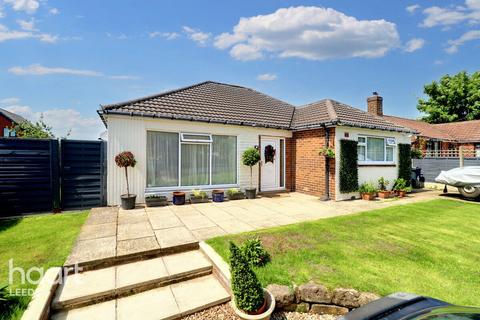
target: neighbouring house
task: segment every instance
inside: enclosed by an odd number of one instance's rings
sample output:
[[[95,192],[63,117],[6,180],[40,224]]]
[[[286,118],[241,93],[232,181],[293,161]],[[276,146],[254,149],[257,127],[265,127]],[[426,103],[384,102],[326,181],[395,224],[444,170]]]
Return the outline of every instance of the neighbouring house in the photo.
[[[441,124],[431,124],[423,121],[387,115],[383,114],[383,103],[373,103],[378,100],[382,102],[383,98],[375,94],[369,100],[368,112],[381,117],[390,122],[410,129],[417,132],[412,138],[412,148],[422,151],[425,156],[440,157],[458,157],[458,152],[461,145],[466,157],[480,157],[480,120],[465,121]]]
[[[1,137],[15,137],[17,133],[13,129],[14,126],[23,122],[27,120],[21,116],[1,108],[0,109],[0,131]]]
[[[392,181],[398,176],[398,143],[409,144],[414,131],[388,121],[383,118],[330,99],[325,99],[305,106],[297,107],[251,89],[239,86],[208,81],[183,88],[138,99],[115,104],[103,105],[98,112],[108,130],[108,204],[117,205],[125,188],[124,171],[115,166],[114,155],[126,150],[133,152],[138,160],[136,166],[129,171],[130,190],[137,195],[138,202],[143,202],[145,193],[163,193],[167,195],[176,190],[190,190],[197,188],[208,190],[235,187],[244,188],[250,185],[250,169],[241,164],[241,154],[246,148],[254,146],[260,148],[261,162],[254,171],[253,183],[261,192],[272,191],[296,191],[324,198],[339,200],[351,198],[356,193],[342,194],[339,190],[339,156],[332,160],[318,154],[324,146],[334,149],[337,156],[340,152],[340,139],[358,140],[358,183],[369,181],[375,182],[381,175]],[[267,153],[273,151],[273,159]]]

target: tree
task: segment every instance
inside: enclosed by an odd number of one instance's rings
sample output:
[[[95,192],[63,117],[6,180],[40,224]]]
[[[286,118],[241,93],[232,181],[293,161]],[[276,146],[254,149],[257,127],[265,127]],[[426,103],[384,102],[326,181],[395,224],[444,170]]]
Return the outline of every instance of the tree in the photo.
[[[260,152],[254,147],[249,147],[243,152],[242,157],[242,161],[243,165],[250,167],[250,188],[253,188],[253,166],[254,166],[260,161],[261,155],[260,157]]]
[[[123,151],[115,156],[115,161],[118,167],[126,169],[125,170],[126,181],[127,193],[127,197],[130,197],[129,187],[128,174],[128,170],[127,172],[128,167],[135,167],[136,163],[136,160],[132,152],[128,151]]]
[[[43,120],[43,114],[38,121],[34,123],[28,121],[24,121],[15,125],[11,129],[15,131],[18,137],[23,138],[53,138],[55,137],[52,131],[52,127],[47,125]]]
[[[480,119],[480,72],[478,71],[470,75],[467,72],[463,71],[453,76],[447,75],[443,76],[439,82],[435,81],[424,86],[424,93],[429,97],[426,99],[418,99],[417,109],[427,115],[422,120],[431,123],[442,123],[462,121]]]

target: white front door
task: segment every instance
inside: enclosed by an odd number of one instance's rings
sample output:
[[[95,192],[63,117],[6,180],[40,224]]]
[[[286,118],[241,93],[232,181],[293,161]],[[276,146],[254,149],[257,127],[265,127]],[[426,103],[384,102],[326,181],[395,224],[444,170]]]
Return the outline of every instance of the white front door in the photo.
[[[261,141],[261,191],[275,190],[280,188],[280,158],[281,156],[280,143],[278,138],[263,138],[262,136]]]

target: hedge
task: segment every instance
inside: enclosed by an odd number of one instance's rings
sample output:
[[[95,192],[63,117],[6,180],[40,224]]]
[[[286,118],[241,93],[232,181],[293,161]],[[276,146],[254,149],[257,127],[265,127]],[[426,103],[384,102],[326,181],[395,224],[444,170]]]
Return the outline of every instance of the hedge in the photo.
[[[345,193],[354,192],[358,190],[358,166],[357,162],[358,157],[357,152],[357,141],[349,140],[340,140],[340,170],[339,174],[340,178],[340,192]]]
[[[411,156],[411,145],[409,144],[398,144],[399,160],[399,166],[398,177],[401,178],[405,179],[407,181],[407,185],[410,185],[411,175],[411,167],[412,163]]]

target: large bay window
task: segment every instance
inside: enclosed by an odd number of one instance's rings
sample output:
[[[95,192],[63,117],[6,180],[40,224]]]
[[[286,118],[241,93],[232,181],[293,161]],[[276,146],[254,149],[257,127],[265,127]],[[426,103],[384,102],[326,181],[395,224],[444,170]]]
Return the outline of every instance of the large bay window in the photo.
[[[357,154],[358,152],[358,162],[361,164],[394,164],[394,151],[396,144],[395,138],[374,137],[366,136],[359,136],[358,139]]]
[[[176,133],[147,131],[147,187],[195,187],[219,185],[234,185],[237,181],[237,162],[236,155],[237,145],[236,136],[230,136],[190,133]]]

